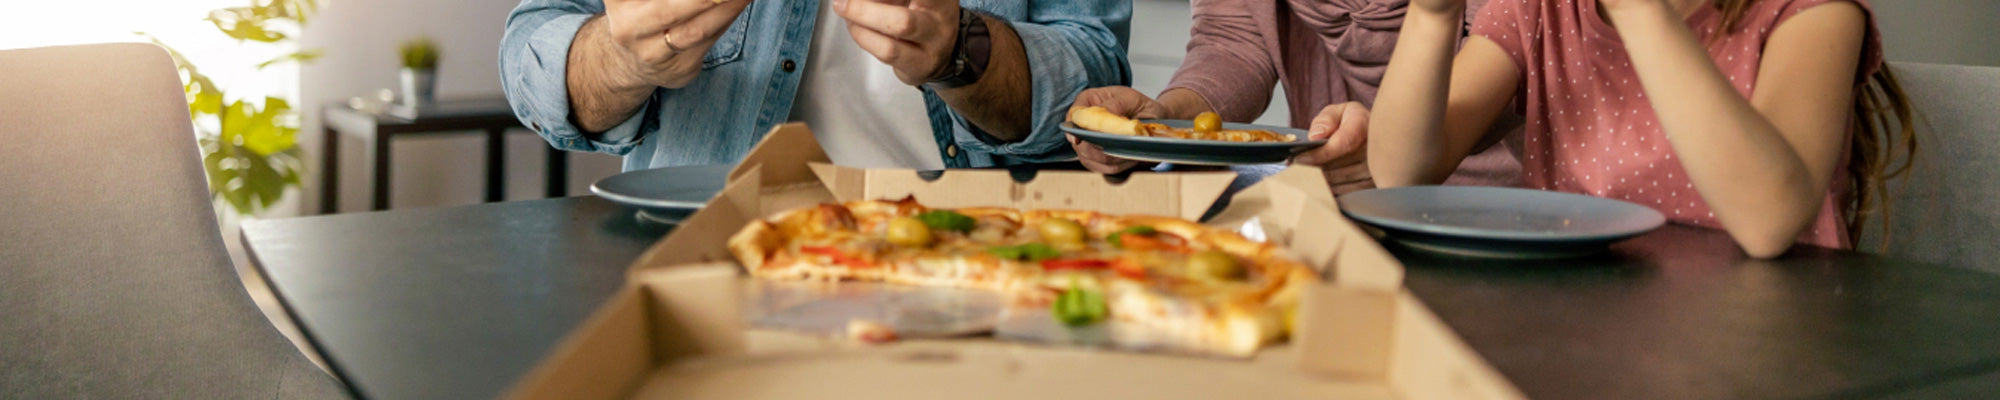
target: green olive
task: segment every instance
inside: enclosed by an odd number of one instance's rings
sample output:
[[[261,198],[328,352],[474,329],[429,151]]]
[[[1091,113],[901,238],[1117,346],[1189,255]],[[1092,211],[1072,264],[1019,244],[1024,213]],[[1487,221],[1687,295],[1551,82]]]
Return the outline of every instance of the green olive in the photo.
[[[1209,278],[1219,280],[1241,280],[1246,273],[1233,256],[1221,251],[1211,249],[1198,252],[1189,257],[1188,266],[1191,273],[1198,277]]]
[[[1288,335],[1297,332],[1298,305],[1294,304],[1290,304],[1285,306],[1280,310],[1281,316],[1282,330]]]
[[[1064,218],[1050,218],[1043,220],[1037,225],[1037,229],[1044,241],[1054,244],[1065,245],[1080,245],[1084,243],[1086,236],[1085,230],[1082,225],[1075,221]]]
[[[1192,121],[1192,130],[1199,132],[1215,132],[1221,130],[1221,120],[1218,114],[1211,112],[1202,112],[1195,117]]]
[[[930,227],[919,219],[911,217],[897,217],[888,221],[886,238],[889,242],[900,245],[919,247],[930,245],[934,238]]]

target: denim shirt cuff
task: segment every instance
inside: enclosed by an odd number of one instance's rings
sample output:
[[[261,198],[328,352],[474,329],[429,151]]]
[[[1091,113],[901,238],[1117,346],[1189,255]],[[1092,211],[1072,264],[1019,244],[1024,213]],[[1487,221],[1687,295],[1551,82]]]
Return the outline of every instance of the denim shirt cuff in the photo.
[[[955,140],[961,147],[978,152],[999,155],[1018,162],[1047,162],[1072,160],[1076,157],[1058,126],[1066,117],[1066,111],[1077,95],[1090,83],[1076,50],[1058,29],[1034,24],[1016,23],[1011,25],[1018,35],[1027,54],[1031,86],[1030,109],[1031,129],[1026,137],[1016,142],[1003,142],[979,129],[957,113],[953,113]]]
[[[585,136],[582,129],[569,120],[571,111],[566,77],[569,50],[578,30],[593,15],[587,14],[569,14],[551,18],[535,29],[527,38],[524,51],[509,52],[517,59],[505,64],[512,67],[505,71],[510,84],[505,86],[517,117],[553,146],[561,150],[597,152],[618,155],[629,153],[640,141],[643,116],[650,107],[641,107],[640,111],[594,140]]]

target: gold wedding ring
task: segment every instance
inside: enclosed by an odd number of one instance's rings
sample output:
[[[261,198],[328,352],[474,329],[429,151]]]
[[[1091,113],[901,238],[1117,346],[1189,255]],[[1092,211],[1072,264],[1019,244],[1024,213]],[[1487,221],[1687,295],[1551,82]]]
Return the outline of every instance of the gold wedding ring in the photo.
[[[663,40],[666,46],[670,51],[669,55],[681,53],[682,49],[677,46],[673,43],[672,34],[671,30],[663,33]]]

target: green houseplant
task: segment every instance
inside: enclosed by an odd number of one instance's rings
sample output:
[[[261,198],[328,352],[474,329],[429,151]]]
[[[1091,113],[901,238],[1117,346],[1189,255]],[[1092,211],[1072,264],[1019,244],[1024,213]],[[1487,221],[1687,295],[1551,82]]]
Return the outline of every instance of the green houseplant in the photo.
[[[283,98],[268,96],[257,99],[247,96],[231,96],[178,51],[150,35],[139,32],[170,52],[183,79],[191,119],[197,129],[212,198],[227,205],[239,215],[255,215],[280,201],[288,189],[300,187],[305,166],[303,151],[297,146],[298,112]],[[252,0],[250,5],[212,10],[204,20],[214,25],[217,30],[241,44],[253,42],[271,45],[287,45],[297,40],[283,31],[284,26],[302,27],[317,9],[319,0]],[[316,49],[305,49],[288,53],[260,63],[255,68],[260,71],[270,66],[293,62],[310,62],[322,54]]]
[[[436,66],[442,53],[435,42],[425,36],[404,42],[399,48],[402,64],[400,77],[403,91],[403,106],[416,107],[435,100]]]

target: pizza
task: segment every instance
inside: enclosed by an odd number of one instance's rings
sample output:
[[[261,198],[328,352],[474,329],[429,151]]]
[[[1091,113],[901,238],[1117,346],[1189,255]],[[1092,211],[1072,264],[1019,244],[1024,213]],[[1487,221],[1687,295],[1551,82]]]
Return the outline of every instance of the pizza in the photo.
[[[1124,135],[1201,140],[1240,142],[1289,142],[1297,139],[1294,135],[1282,134],[1266,130],[1252,130],[1222,129],[1220,117],[1212,112],[1203,112],[1195,117],[1190,128],[1174,128],[1163,124],[1142,122],[1115,114],[1102,107],[1093,106],[1071,110],[1069,120],[1080,128],[1092,131]]]
[[[750,274],[757,279],[831,281],[868,281],[1000,291],[1009,301],[1008,307],[1046,307],[1057,320],[1067,325],[1116,324],[1144,331],[1181,348],[1216,354],[1248,356],[1265,344],[1287,337],[1303,285],[1318,278],[1309,268],[1288,258],[1279,246],[1247,239],[1239,234],[1172,217],[1109,214],[1074,210],[1026,210],[985,207],[946,209],[925,207],[909,197],[898,201],[876,200],[821,204],[781,212],[750,223],[728,240],[728,248]]]

